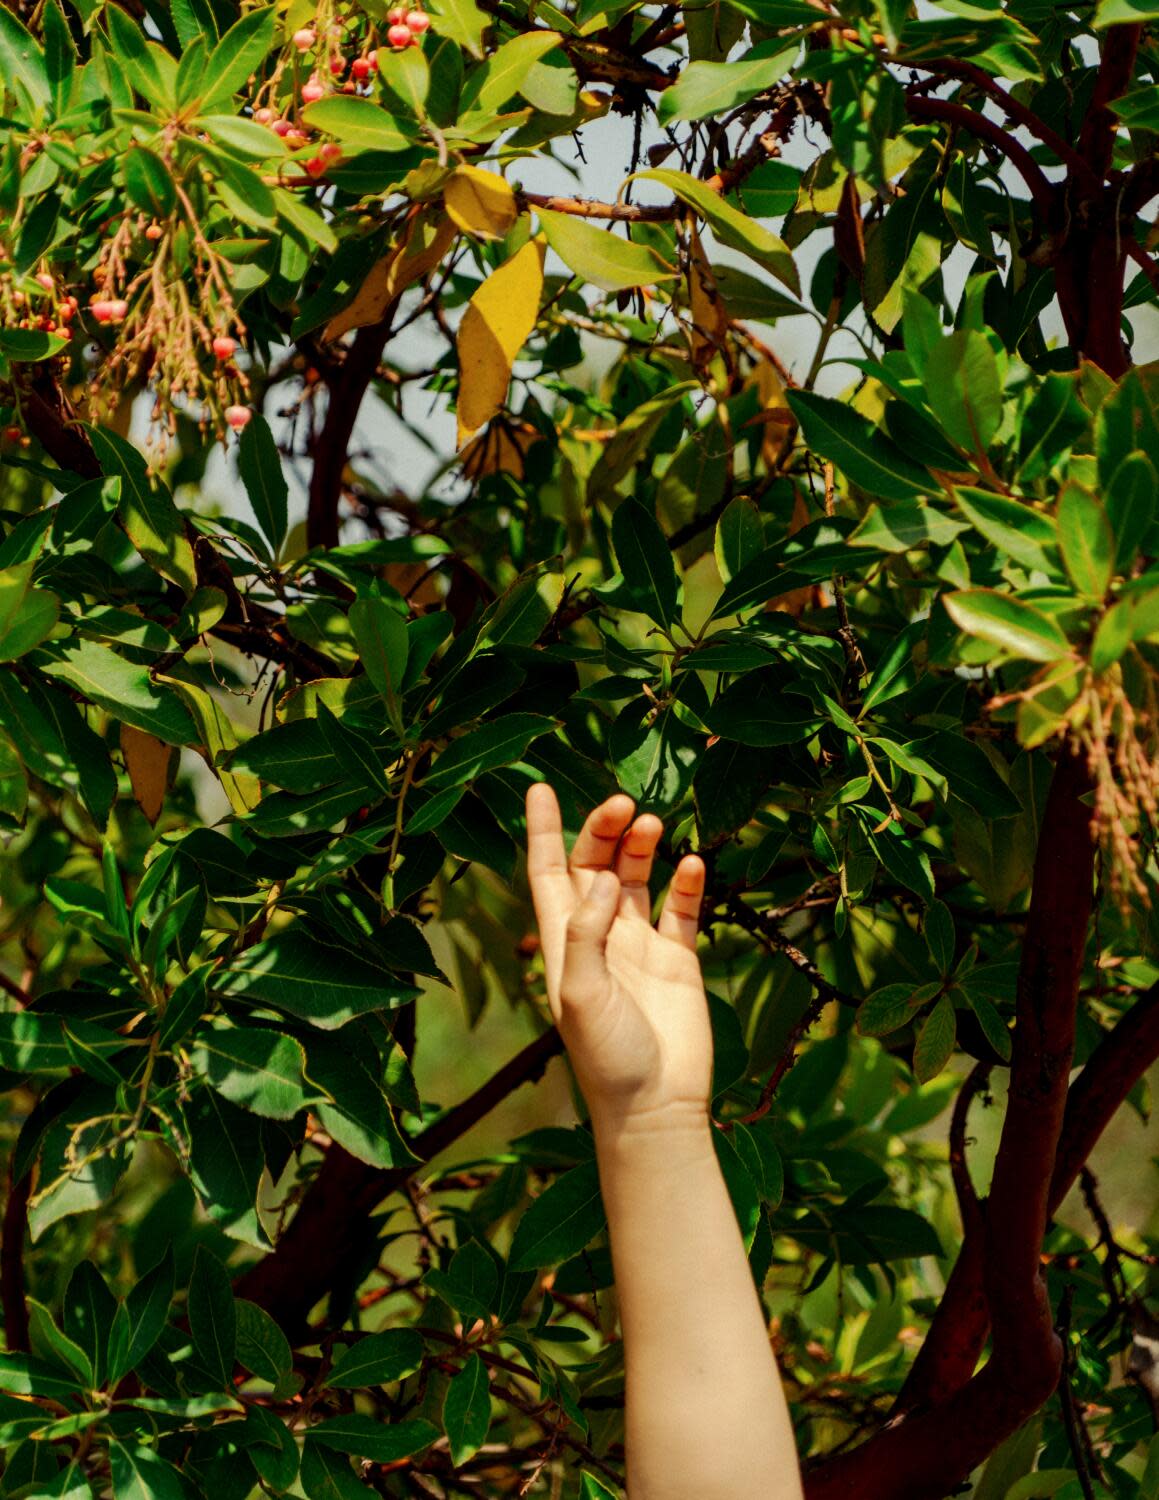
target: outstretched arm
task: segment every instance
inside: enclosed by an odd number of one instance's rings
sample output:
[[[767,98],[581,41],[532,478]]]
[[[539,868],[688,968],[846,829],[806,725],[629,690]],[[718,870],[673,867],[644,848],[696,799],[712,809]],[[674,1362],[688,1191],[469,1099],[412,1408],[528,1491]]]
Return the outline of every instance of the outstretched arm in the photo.
[[[696,855],[680,860],[656,928],[652,926],[648,881],[662,824],[653,814],[633,818],[634,803],[619,793],[590,814],[568,860],[556,797],[546,784],[530,787],[527,802],[529,878],[543,945],[549,1002],[591,1114],[624,1338],[628,1488],[632,1500],[801,1500],[801,1483],[786,1403],[737,1221],[714,1151],[709,1106],[712,1065],[711,1031],[696,942],[705,867]]]

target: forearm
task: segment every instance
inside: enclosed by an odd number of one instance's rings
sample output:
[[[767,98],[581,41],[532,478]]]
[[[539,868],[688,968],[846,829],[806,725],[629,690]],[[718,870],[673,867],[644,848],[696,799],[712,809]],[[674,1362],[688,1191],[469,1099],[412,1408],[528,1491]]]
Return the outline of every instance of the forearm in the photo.
[[[781,1383],[735,1215],[715,1154],[708,1121],[595,1131],[601,1187],[606,1208],[625,1352],[628,1491],[632,1500],[737,1500],[738,1496],[760,1496],[762,1500],[798,1500],[801,1495],[797,1455]]]

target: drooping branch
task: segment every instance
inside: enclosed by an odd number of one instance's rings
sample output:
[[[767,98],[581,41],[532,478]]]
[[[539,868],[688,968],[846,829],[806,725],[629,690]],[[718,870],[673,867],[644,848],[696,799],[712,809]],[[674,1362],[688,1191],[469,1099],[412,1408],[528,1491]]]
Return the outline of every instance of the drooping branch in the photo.
[[[1092,785],[1084,758],[1064,749],[1056,764],[1041,830],[1020,970],[1009,1096],[983,1229],[968,1241],[980,1246],[981,1281],[994,1323],[993,1350],[987,1364],[941,1405],[910,1411],[852,1451],[824,1463],[806,1481],[807,1500],[887,1500],[903,1493],[910,1500],[939,1500],[1046,1400],[1057,1384],[1062,1356],[1040,1270],[1041,1245],[1048,1221],[1051,1172],[1063,1123],[1080,979],[1093,898],[1094,851],[1090,810],[1081,799]]]
[[[236,1285],[237,1294],[258,1303],[295,1338],[305,1334],[309,1312],[319,1300],[333,1290],[353,1292],[374,1243],[375,1228],[368,1218],[375,1206],[398,1189],[426,1162],[460,1138],[520,1085],[540,1078],[550,1059],[562,1050],[562,1040],[554,1027],[528,1045],[473,1094],[445,1114],[409,1143],[419,1162],[385,1170],[361,1162],[339,1147],[330,1146],[323,1166],[273,1253],[246,1272]]]

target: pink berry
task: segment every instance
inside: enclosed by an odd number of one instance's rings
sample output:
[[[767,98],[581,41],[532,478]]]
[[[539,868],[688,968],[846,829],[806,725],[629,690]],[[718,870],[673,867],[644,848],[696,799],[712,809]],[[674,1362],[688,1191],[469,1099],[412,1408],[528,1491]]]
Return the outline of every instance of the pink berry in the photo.
[[[283,119],[277,119],[272,122],[271,128],[275,133],[281,137],[287,137],[293,128],[292,124],[289,120]]]
[[[101,324],[121,322],[128,311],[128,303],[122,299],[95,299],[90,304],[90,310],[94,318]]]
[[[329,163],[334,162],[341,158],[342,154],[342,147],[336,142],[331,141],[323,144],[319,147],[318,156],[325,162]]]
[[[403,6],[398,6],[388,11],[387,19],[388,25],[404,24],[407,13],[407,7]]]
[[[214,356],[219,360],[224,361],[230,359],[236,351],[237,343],[232,337],[222,335],[214,338],[211,346]]]
[[[317,75],[313,75],[302,88],[301,93],[302,99],[307,103],[314,103],[325,96],[325,88]]]
[[[399,23],[390,26],[387,33],[387,39],[393,49],[400,50],[410,45],[414,39],[413,35],[409,28],[403,23]]]
[[[252,413],[249,408],[239,405],[231,405],[225,409],[224,415],[227,423],[233,431],[238,432],[245,428],[251,419]]]
[[[336,57],[330,60],[330,70],[331,74],[337,77],[342,75],[346,70],[346,60],[340,57]]]
[[[316,43],[317,35],[314,29],[306,27],[295,32],[292,39],[295,46],[303,53],[311,49]]]
[[[35,278],[41,287],[50,291],[54,289],[54,282],[51,274],[45,272],[37,273]]]
[[[359,57],[352,62],[351,69],[352,75],[358,80],[364,79],[371,73],[371,66],[369,58]]]
[[[266,107],[255,109],[253,116],[254,121],[259,124],[268,125],[272,123],[274,119],[274,114],[272,110]]]
[[[430,18],[424,11],[416,9],[408,12],[405,23],[413,35],[418,36],[422,35],[430,26]]]

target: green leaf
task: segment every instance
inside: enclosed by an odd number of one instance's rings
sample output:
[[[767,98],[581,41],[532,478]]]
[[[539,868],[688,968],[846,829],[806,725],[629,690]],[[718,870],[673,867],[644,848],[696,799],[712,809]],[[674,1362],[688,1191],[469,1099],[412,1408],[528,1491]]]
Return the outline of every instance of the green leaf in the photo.
[[[785,688],[783,674],[779,668],[747,673],[717,697],[706,720],[712,732],[747,745],[770,746],[794,743],[808,739],[820,728],[824,720],[808,699]]]
[[[356,599],[349,609],[349,621],[365,671],[384,701],[393,726],[401,736],[403,730],[401,715],[401,690],[409,649],[406,622],[400,613],[384,600],[373,596],[364,596]]]
[[[955,486],[954,493],[956,502],[971,524],[1000,551],[1030,569],[1056,574],[1049,555],[1058,545],[1057,529],[1053,519],[1024,503],[1007,496],[967,486]]]
[[[581,1476],[580,1500],[607,1500],[607,1496],[612,1500],[620,1500],[619,1491],[610,1490],[601,1480],[585,1471]]]
[[[329,1095],[312,1106],[324,1129],[350,1154],[372,1165],[384,1168],[411,1165],[418,1160],[402,1137],[390,1105],[402,1099],[381,1076],[381,1066],[377,1052],[353,1051],[344,1036],[321,1033],[308,1039],[306,1077]]]
[[[728,503],[717,524],[714,542],[714,553],[720,575],[726,583],[759,556],[764,546],[764,534],[759,511],[751,500],[738,496]]]
[[[368,99],[340,94],[333,94],[306,106],[302,113],[304,121],[312,128],[331,135],[349,151],[401,152],[409,149],[413,139],[389,113]]]
[[[671,626],[676,617],[679,586],[670,547],[653,514],[643,505],[634,500],[626,500],[615,511],[612,522],[612,537],[626,588],[638,608],[650,618],[665,627]]]
[[[449,1441],[452,1465],[458,1467],[476,1452],[486,1439],[491,1423],[491,1398],[487,1369],[477,1353],[470,1353],[457,1374],[452,1377],[445,1394],[443,1409],[443,1426]]]
[[[499,1273],[494,1256],[475,1240],[468,1240],[456,1250],[447,1269],[432,1268],[423,1277],[424,1284],[432,1287],[441,1298],[466,1320],[489,1319],[492,1312],[498,1310]]]
[[[570,270],[584,280],[608,292],[639,286],[651,286],[661,281],[674,279],[679,273],[648,246],[626,240],[613,230],[600,230],[579,217],[537,207],[535,211],[550,246]]]
[[[606,1216],[600,1193],[599,1177],[595,1161],[576,1167],[565,1173],[534,1201],[517,1225],[508,1262],[511,1269],[516,1271],[558,1264],[580,1253],[605,1226]]]
[[[158,155],[144,147],[136,146],[129,149],[120,160],[127,194],[131,202],[141,211],[159,219],[168,218],[176,204],[176,189],[168,168]]]
[[[989,589],[980,589],[943,594],[943,603],[952,620],[966,634],[998,645],[1013,656],[1036,661],[1053,661],[1070,653],[1070,645],[1056,619],[1014,596]]]
[[[985,454],[1002,421],[1002,383],[997,358],[986,335],[976,330],[963,330],[947,336],[932,348],[926,358],[924,372],[925,393],[928,404],[949,437],[966,453],[980,456]]]
[[[197,1245],[187,1299],[187,1312],[194,1351],[217,1385],[224,1389],[230,1387],[236,1354],[237,1334],[236,1312],[229,1274],[220,1260],[203,1245]]]
[[[279,1325],[262,1307],[244,1298],[235,1298],[234,1303],[236,1330],[236,1358],[247,1370],[276,1386],[292,1369],[293,1355],[289,1341]]]
[[[913,1060],[913,1070],[918,1081],[924,1084],[939,1074],[952,1056],[956,1040],[956,1015],[950,995],[942,995],[922,1024],[916,1037]]]
[[[151,1448],[132,1442],[124,1442],[110,1437],[108,1447],[113,1500],[187,1500],[187,1491],[179,1471]]]
[[[863,416],[846,403],[805,391],[791,390],[786,395],[790,407],[800,422],[806,440],[810,448],[833,463],[850,480],[868,493],[887,499],[906,500],[934,491],[936,487],[926,471],[911,462],[895,444]]]
[[[321,941],[296,925],[258,943],[236,957],[227,972],[229,992],[255,999],[328,1031],[336,1029],[357,1015],[401,1005],[416,997],[419,991],[364,956]]]
[[[286,535],[288,520],[288,486],[279,453],[268,424],[262,415],[255,413],[241,435],[238,450],[238,471],[262,533],[270,543],[275,558],[278,554]]]
[[[337,1357],[325,1381],[327,1386],[342,1389],[359,1389],[401,1381],[414,1373],[421,1367],[423,1356],[422,1336],[414,1329],[400,1328],[367,1335],[347,1346]]]
[[[460,785],[474,780],[487,771],[510,765],[519,760],[533,741],[557,727],[557,720],[530,713],[513,713],[480,725],[457,738],[439,755],[423,783],[427,789]]]
[[[857,1007],[856,1028],[859,1034],[869,1037],[881,1037],[890,1035],[908,1025],[919,1010],[930,1000],[940,987],[936,984],[927,984],[916,988],[907,983],[894,983],[876,990]]]
[[[367,1415],[352,1412],[328,1419],[309,1428],[306,1447],[318,1444],[379,1463],[390,1463],[413,1455],[437,1440],[439,1432],[433,1424],[421,1418],[388,1423]]]
[[[1159,479],[1154,466],[1141,450],[1127,455],[1115,470],[1106,488],[1104,496],[1106,516],[1115,537],[1115,554],[1114,571],[1122,573],[1127,572],[1134,560],[1136,553],[1154,518],[1159,490]]]
[[[788,73],[800,50],[798,38],[787,45],[779,38],[760,43],[736,62],[693,61],[686,66],[677,81],[660,95],[656,110],[661,124],[666,125],[679,120],[698,120],[710,115],[721,115],[780,83]]]
[[[1095,13],[1094,24],[1097,27],[1153,21],[1159,19],[1159,6],[1146,0],[1099,0]]]
[[[474,0],[432,0],[427,8],[433,22],[433,28],[440,38],[446,38],[461,47],[476,59],[482,59],[484,55],[482,39],[483,32],[490,23],[489,18],[474,4]]]
[[[232,1237],[267,1251],[270,1247],[269,1237],[257,1216],[256,1199],[265,1164],[261,1133],[262,1121],[241,1110],[209,1088],[201,1088],[183,1108],[185,1144],[189,1152],[189,1176],[208,1215]]]
[[[923,921],[923,931],[932,961],[940,974],[947,975],[953,966],[956,947],[956,934],[954,921],[948,907],[941,900],[933,900],[926,905]]]
[[[64,1298],[63,1319],[65,1333],[87,1353],[92,1363],[94,1384],[104,1385],[110,1334],[118,1304],[103,1277],[91,1261],[85,1260],[78,1263],[72,1272]]]
[[[301,1486],[308,1500],[367,1500],[369,1490],[354,1473],[348,1458],[320,1444],[306,1442],[301,1455]]]
[[[1079,484],[1071,482],[1063,489],[1058,508],[1058,535],[1064,563],[1075,587],[1088,598],[1103,599],[1113,575],[1116,543],[1106,511],[1099,501]]]
[[[5,6],[0,8],[0,91],[15,84],[21,85],[35,109],[48,105],[50,95],[49,84],[41,48],[11,10]]]
[[[105,474],[121,478],[121,493],[118,512],[127,534],[140,555],[160,574],[178,585],[189,595],[197,585],[192,548],[185,531],[185,520],[166,487],[151,482],[144,457],[130,444],[110,430],[85,424],[84,429]],[[123,14],[115,9],[113,15]]]
[[[290,1119],[310,1101],[302,1075],[306,1053],[297,1040],[283,1033],[260,1027],[219,1026],[200,1033],[190,1051],[192,1066],[216,1089],[232,1102],[256,1114],[277,1119]]]
[[[125,1339],[115,1342],[119,1357],[114,1361],[110,1354],[109,1381],[115,1383],[130,1370],[134,1369],[156,1344],[166,1324],[175,1288],[175,1264],[171,1245],[166,1247],[163,1258],[133,1286],[123,1305],[126,1328]]]
[[[47,1308],[35,1298],[26,1297],[29,1319],[29,1340],[32,1353],[51,1364],[62,1366],[76,1376],[88,1390],[94,1383],[93,1363],[88,1353],[57,1326]]]
[[[989,998],[978,987],[971,987],[968,979],[957,988],[963,994],[978,1020],[983,1033],[1003,1062],[1009,1062],[1012,1055],[1012,1038],[1009,1028]]]
[[[657,168],[634,173],[634,177],[656,180],[671,190],[683,202],[689,205],[709,224],[720,243],[750,256],[800,296],[800,280],[791,252],[783,240],[747,214],[740,211],[703,181],[687,173],[669,168]],[[733,67],[733,64],[692,63],[686,73],[697,67]]]
[[[468,113],[496,115],[502,113],[502,108],[519,90],[536,62],[559,45],[561,38],[559,32],[535,30],[514,37],[503,44],[478,68],[472,71],[465,84],[459,102],[460,119]]]
[[[928,545],[943,546],[950,544],[966,527],[926,501],[892,501],[888,506],[872,505],[848,539],[848,546],[873,548],[886,553],[902,552]]]
[[[221,38],[207,60],[204,71],[203,92],[207,105],[223,104],[244,87],[251,74],[259,72],[264,61],[274,45],[275,15],[271,9],[261,7],[244,14]]]
[[[131,663],[106,646],[76,637],[39,648],[36,664],[46,673],[74,687],[93,703],[109,712],[115,720],[131,725],[171,745],[182,745],[196,742],[198,736],[193,720],[172,691],[158,688],[146,668]]]

